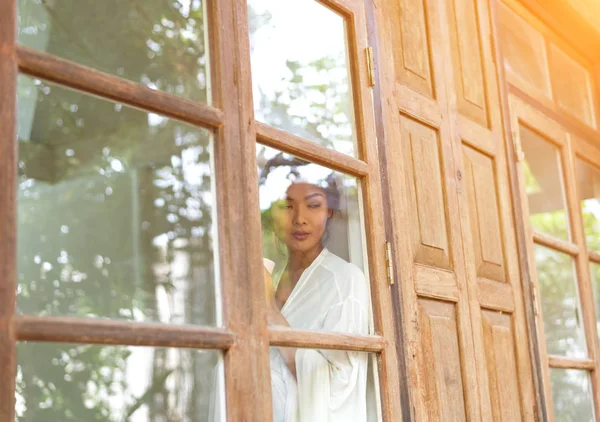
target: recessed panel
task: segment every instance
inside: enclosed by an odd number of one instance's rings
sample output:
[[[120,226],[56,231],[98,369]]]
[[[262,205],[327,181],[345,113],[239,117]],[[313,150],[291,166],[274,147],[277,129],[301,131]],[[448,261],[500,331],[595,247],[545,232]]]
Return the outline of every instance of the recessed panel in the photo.
[[[468,191],[471,231],[478,276],[500,281],[506,281],[504,261],[501,219],[495,179],[494,161],[489,157],[464,145],[463,152],[465,175],[465,185]]]
[[[409,229],[412,235],[414,248],[415,261],[424,264],[445,268],[450,268],[450,259],[443,174],[442,171],[443,165],[441,157],[441,147],[438,132],[432,128],[409,118],[401,116],[401,134],[405,155],[409,162],[408,181],[413,203],[412,212],[412,219],[413,223]]]
[[[474,0],[453,0],[448,6],[448,19],[450,26],[450,37],[452,44],[452,59],[458,110],[462,114],[483,126],[487,127],[486,100],[479,28]]]
[[[541,93],[545,96],[550,97],[550,86],[547,66],[546,45],[543,36],[508,7],[498,2],[500,30],[500,38],[505,68],[509,74],[516,76],[521,82],[529,86],[536,92]]]
[[[466,421],[465,401],[461,366],[461,354],[459,346],[457,322],[455,305],[440,301],[421,299],[419,303],[419,320],[421,336],[421,365],[423,365],[423,389],[424,401],[427,405],[426,411],[430,421]]]
[[[393,2],[388,2],[390,10],[389,29],[393,42],[394,50],[394,60],[397,82],[405,85],[425,96],[432,98],[434,94],[430,61],[430,43],[425,5],[423,0],[401,0]]]
[[[512,326],[511,315],[489,311],[482,311],[482,318],[485,349],[493,416],[495,421],[522,421],[520,405],[519,376],[516,363],[515,340]]]
[[[555,45],[550,43],[549,48],[549,60],[553,91],[555,101],[563,108],[573,116],[581,120],[590,126],[595,127],[595,121],[593,115],[593,109],[590,85],[590,78],[588,70],[582,65],[569,56]]]

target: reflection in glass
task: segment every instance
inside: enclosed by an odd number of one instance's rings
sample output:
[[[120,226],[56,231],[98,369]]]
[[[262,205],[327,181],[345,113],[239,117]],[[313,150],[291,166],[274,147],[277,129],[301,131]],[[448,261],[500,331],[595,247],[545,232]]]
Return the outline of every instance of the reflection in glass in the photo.
[[[269,324],[287,326],[298,329],[329,331],[366,335],[372,331],[368,282],[363,272],[365,265],[363,257],[363,233],[360,210],[359,187],[356,179],[266,147],[258,147],[260,205],[262,217],[268,318]],[[355,353],[286,349],[279,349],[271,354],[272,365],[281,369],[282,389],[288,393],[274,392],[289,398],[276,402],[276,421],[290,421],[299,409],[300,421],[326,420],[335,421],[365,421],[365,385],[368,367],[366,356]],[[294,391],[297,379],[298,397]],[[274,380],[274,388],[278,388],[278,381]]]
[[[564,191],[562,180],[562,172],[559,153],[558,149],[535,132],[524,126],[520,126],[520,135],[525,158],[523,165],[531,225],[536,230],[564,240],[569,240],[569,233]]]
[[[557,421],[572,422],[589,422],[594,421],[594,413],[589,372],[582,370],[551,368],[550,371],[554,412],[554,418]]]
[[[337,350],[274,348],[270,351],[271,369],[271,380],[274,422],[287,422],[291,421],[304,422],[320,421],[343,422],[376,422],[381,420],[379,386],[376,356],[368,353]],[[286,361],[285,355],[291,356],[292,364]],[[366,371],[356,371],[357,366],[366,368]]]
[[[587,357],[586,345],[580,311],[580,306],[572,257],[568,255],[535,244],[535,260],[540,289],[546,341],[548,354],[578,358]]]
[[[583,217],[584,229],[588,248],[593,251],[600,252],[600,171],[580,159],[577,159],[577,168],[578,190]]]
[[[354,118],[345,21],[343,17],[314,0],[249,0],[248,5],[254,103],[256,118],[262,122],[350,155],[356,155]],[[307,22],[311,23],[307,32]]]
[[[82,345],[58,343],[20,343],[17,350],[18,360],[16,386],[16,422],[80,422],[84,421],[133,422],[161,421],[166,422],[216,422],[214,415],[223,411],[223,392],[216,388],[216,381],[222,379],[221,352],[184,349],[119,346]]]
[[[18,89],[19,176],[18,181],[18,310],[25,313],[101,317],[130,320],[213,325],[217,323],[214,257],[214,230],[211,158],[211,133],[150,113],[143,112],[25,77],[19,77]]]
[[[18,41],[22,45],[39,50],[143,84],[151,88],[178,95],[197,102],[210,103],[207,20],[205,0],[156,0],[134,1],[110,0],[95,1],[89,0],[18,0]]]

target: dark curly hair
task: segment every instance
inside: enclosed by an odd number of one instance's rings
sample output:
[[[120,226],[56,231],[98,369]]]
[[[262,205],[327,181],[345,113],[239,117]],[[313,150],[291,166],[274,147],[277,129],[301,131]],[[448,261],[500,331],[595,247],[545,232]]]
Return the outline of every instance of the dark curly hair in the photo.
[[[280,152],[266,162],[259,177],[259,183],[265,183],[270,173],[275,169],[282,167],[289,167],[290,169],[287,178],[291,180],[296,178],[301,179],[299,168],[313,163],[289,155],[282,152]],[[320,183],[313,184],[324,190],[326,197],[328,207],[335,214],[340,211],[341,203],[341,194],[339,177],[333,171]]]

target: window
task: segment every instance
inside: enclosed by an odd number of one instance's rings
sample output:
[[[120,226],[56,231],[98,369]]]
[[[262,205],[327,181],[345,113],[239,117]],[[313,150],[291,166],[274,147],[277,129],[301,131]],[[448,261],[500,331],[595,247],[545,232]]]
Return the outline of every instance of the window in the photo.
[[[582,160],[580,154],[585,150],[588,159],[595,159],[598,155],[593,147],[569,133],[565,127],[516,97],[511,97],[512,124],[518,128],[518,140],[524,152],[524,158],[520,163],[520,176],[521,192],[526,201],[530,224],[528,229],[533,241],[529,246],[530,265],[539,297],[534,305],[539,310],[538,325],[540,331],[542,355],[546,364],[546,397],[557,420],[573,420],[592,421],[596,412],[592,379],[596,364],[595,345],[597,333],[594,317],[594,286],[590,277],[590,260],[594,262],[594,210],[595,196],[593,188],[594,169]]]
[[[378,155],[375,141],[372,98],[364,65],[366,19],[363,4],[345,0],[293,2],[301,13],[318,15],[322,29],[305,41],[321,48],[283,48],[297,17],[277,2],[221,0],[217,1],[95,2],[12,0],[0,4],[0,93],[6,100],[0,106],[3,167],[1,171],[0,208],[3,257],[0,264],[0,349],[5,357],[0,365],[2,404],[16,397],[16,407],[0,409],[0,420],[118,420],[237,421],[251,411],[256,420],[268,420],[280,404],[281,378],[276,376],[282,362],[270,356],[293,349],[296,356],[318,356],[316,360],[297,358],[297,369],[305,379],[331,372],[332,388],[346,381],[342,363],[361,368],[352,398],[369,421],[397,421],[399,408],[389,386],[398,380],[391,304],[387,286]],[[335,262],[356,279],[357,290],[346,298],[361,324],[345,327],[346,301],[321,310],[330,325],[274,324],[269,313],[264,262],[275,261],[275,272],[285,273],[287,252],[272,246],[277,237],[273,222],[281,200],[291,201],[289,187],[295,173],[324,189],[336,190],[335,218],[323,226],[328,238],[319,237]],[[321,407],[328,397],[297,401],[296,412],[332,411]],[[316,361],[325,372],[314,371],[308,366]],[[278,54],[264,55],[274,45]]]

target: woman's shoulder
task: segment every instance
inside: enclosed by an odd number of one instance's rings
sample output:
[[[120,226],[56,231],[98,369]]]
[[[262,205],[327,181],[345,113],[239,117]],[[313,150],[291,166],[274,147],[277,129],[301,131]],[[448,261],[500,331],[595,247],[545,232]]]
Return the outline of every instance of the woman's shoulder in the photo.
[[[366,278],[362,270],[357,266],[328,251],[322,259],[322,265],[327,269],[330,274],[331,280],[334,285],[338,303],[343,302],[350,299],[355,300],[362,304],[364,307],[368,307],[369,297],[369,290]]]
[[[366,284],[365,276],[362,270],[354,264],[349,262],[338,256],[326,249],[322,262],[322,265],[332,272],[336,278],[348,280],[361,284]]]

